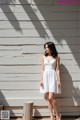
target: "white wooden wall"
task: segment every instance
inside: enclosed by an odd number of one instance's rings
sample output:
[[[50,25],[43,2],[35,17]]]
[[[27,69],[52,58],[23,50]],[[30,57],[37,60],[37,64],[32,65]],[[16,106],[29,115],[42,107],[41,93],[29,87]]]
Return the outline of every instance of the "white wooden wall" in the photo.
[[[44,52],[43,46],[45,42],[49,41],[53,41],[56,45],[58,51],[61,58],[61,76],[62,90],[62,94],[60,95],[56,95],[56,98],[58,102],[59,107],[59,111],[64,115],[79,115],[80,113],[80,39],[79,41],[80,35],[80,6],[76,5],[59,5],[57,4],[57,0],[0,0],[0,104],[4,104],[6,106],[23,106],[24,101],[28,101],[29,100],[34,101],[34,105],[43,106],[47,106],[47,104],[44,99],[42,94],[39,93],[40,72],[41,64],[41,57]],[[38,109],[34,111],[35,116],[36,115],[49,115],[49,113],[48,109]],[[23,112],[21,111],[23,110],[14,110],[10,113],[17,115]]]

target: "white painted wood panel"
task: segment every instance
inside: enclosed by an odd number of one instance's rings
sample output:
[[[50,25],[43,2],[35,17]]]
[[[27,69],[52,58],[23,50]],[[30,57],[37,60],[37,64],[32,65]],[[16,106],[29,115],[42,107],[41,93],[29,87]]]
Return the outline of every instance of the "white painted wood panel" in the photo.
[[[0,52],[0,57],[5,57],[3,56],[8,57],[12,57],[10,56],[15,57],[17,57],[22,55],[22,53],[19,49],[19,51],[17,50],[13,51],[15,50],[12,51],[6,50],[5,51],[3,50],[1,51]]]
[[[28,21],[19,21],[19,25],[21,29],[36,29],[41,28],[44,29],[42,28],[47,29],[53,29],[51,28],[56,29],[77,29],[77,27],[80,28],[80,23],[79,25],[78,21],[40,21],[42,22],[38,21],[32,21],[34,22]],[[1,21],[0,24],[0,29],[8,30],[9,29],[13,29],[14,28],[10,23],[9,21]],[[12,21],[12,24],[14,24],[16,28],[17,29],[18,29],[17,22],[18,21]],[[36,28],[35,27],[36,25]]]
[[[28,81],[29,82],[0,82],[0,89],[6,92],[6,89],[8,92],[7,91],[7,95],[9,91],[10,93],[11,91],[15,91],[16,92],[16,95],[18,95],[18,93],[16,91],[18,90],[22,91],[20,90],[32,90],[32,91],[36,90],[40,88],[40,81],[35,81],[37,82],[32,81],[34,82],[30,81],[32,82]],[[62,80],[62,90],[64,91],[65,89],[65,95],[67,90],[73,93],[72,95],[75,94],[76,91],[76,96],[79,96],[80,94],[79,95],[79,90],[80,82],[78,81],[77,83],[76,81],[74,82],[67,80],[69,81],[64,80],[63,82]],[[72,96],[67,96],[66,94],[66,97],[70,97]],[[36,96],[37,98],[37,93]],[[5,92],[5,96],[6,94]],[[63,95],[62,97],[64,97]]]
[[[40,45],[36,45],[38,44],[34,45],[30,45],[32,46],[28,45],[22,46],[18,46],[18,50],[16,45],[14,48],[14,46],[10,47],[12,46],[0,46],[0,50],[2,51],[16,51],[20,50],[22,54],[26,54],[30,53],[28,54],[32,53],[43,54],[45,50],[44,51],[44,46]],[[66,45],[65,44],[62,48],[60,45],[56,45],[57,50],[61,53],[65,53],[69,54],[67,53],[71,54],[72,52],[75,53],[79,54],[80,50],[79,47],[80,49],[80,45],[68,45],[70,46]],[[10,50],[8,50],[8,49],[9,49]]]
[[[0,73],[0,81],[2,81],[2,82],[6,82],[6,81],[8,82],[9,81],[10,82],[11,81],[11,82],[25,82],[25,81],[31,81],[31,82],[40,81],[40,73],[38,74],[36,73],[36,74],[31,74],[31,73],[29,74],[22,73],[22,74],[21,73],[19,74],[19,73],[12,73],[12,74],[9,74],[9,73],[2,73],[2,74]],[[63,72],[63,73],[61,73],[61,81],[68,81],[68,84],[70,81],[75,81],[76,82],[78,81],[79,82],[80,81],[80,73],[74,73],[74,72],[73,73],[70,73],[67,71],[68,73],[65,73]],[[67,69],[66,69],[67,70]]]
[[[49,117],[49,110],[45,108],[41,109],[37,108],[38,109],[33,109],[33,115],[37,114],[36,115],[38,114],[39,115],[37,111],[40,111],[38,112],[42,114],[40,115],[44,114],[45,116],[45,113],[48,114]],[[23,112],[20,108],[19,111],[14,109],[15,110],[10,109],[10,113],[14,113],[19,114],[23,113]],[[61,106],[59,110],[61,112],[63,110],[65,114],[66,110],[68,112],[70,112],[71,109],[67,107],[64,107],[62,110]],[[79,108],[77,107],[70,107],[74,110],[73,111],[74,114],[75,110],[80,113],[79,110]]]
[[[36,74],[36,73],[39,74],[41,70],[41,66],[40,65],[35,65],[35,66],[34,65],[31,66],[31,65],[20,65],[20,64],[16,65],[14,64],[14,65],[10,65],[9,64],[7,65],[4,63],[4,66],[0,66],[0,73],[6,73],[7,74],[8,73],[8,74],[11,74],[13,73],[16,74],[17,73],[18,74],[22,73],[23,74],[25,73],[25,74],[30,74],[30,73]],[[64,74],[70,72],[70,73],[80,73],[80,68],[78,66],[65,66],[65,65],[63,66],[63,65],[61,66],[61,73],[64,73]],[[64,66],[65,66],[65,67]]]
[[[22,56],[22,57],[18,57],[18,56],[16,57],[14,56],[14,57],[4,57],[0,59],[0,65],[4,66],[4,65],[9,65],[9,66],[12,65],[13,66],[15,65],[18,66],[21,65],[21,66],[32,66],[32,65],[36,65],[37,66],[38,65],[38,66],[41,65],[41,59],[42,59],[42,56],[40,56],[38,57],[37,55],[35,55],[32,57],[29,56],[29,57],[24,57]],[[80,63],[80,59],[78,57],[76,61],[75,59],[66,59],[66,57],[65,58],[61,59],[61,64],[65,65],[65,66],[71,66],[71,67],[73,66],[74,67],[78,68],[78,63]],[[36,60],[35,58],[37,58]],[[77,62],[79,62],[77,63]],[[30,64],[32,64],[30,65]],[[2,69],[0,68],[0,69]],[[76,70],[77,70],[77,69]]]
[[[62,38],[66,36],[80,36],[80,34],[78,34],[77,29],[49,29],[51,30],[47,29],[43,30],[45,29],[36,29],[38,30],[32,29],[24,29],[20,32],[17,31],[17,33],[15,30],[11,29],[12,30],[0,30],[0,34],[1,32],[0,37],[24,37],[22,36],[27,37],[34,37],[32,36],[37,37],[45,37],[43,38],[48,37],[48,38],[51,37],[62,36]]]
[[[0,0],[0,4],[6,4],[6,0]]]
[[[38,63],[39,62],[39,64],[41,64],[41,59],[43,55],[43,53],[42,54],[37,53],[37,54],[34,53],[34,54],[22,54],[22,51],[19,50],[19,51],[9,51],[7,50],[7,51],[2,50],[0,51],[0,56],[7,58],[6,57],[10,57],[10,59],[12,58],[12,59],[17,59],[19,57],[20,59],[26,59],[27,60],[27,59],[34,59],[34,58],[38,58],[38,60],[36,61]],[[80,59],[80,53],[74,53],[74,55],[72,53],[71,54],[70,53],[66,53],[64,54],[64,53],[59,53],[60,59],[62,64],[62,60],[65,60],[68,61],[68,60],[76,61],[77,64],[77,60],[79,60]],[[16,58],[14,56],[16,56]],[[27,62],[29,62],[28,60]],[[8,59],[9,59],[9,58]],[[38,60],[39,60],[39,61]]]
[[[6,3],[9,4],[14,4],[12,5],[19,4],[31,4],[31,0],[18,0],[14,1],[10,0],[6,0]]]
[[[10,87],[9,89],[1,89],[1,93],[5,95],[4,96],[7,98],[8,97],[13,98],[17,98],[17,95],[20,99],[20,97],[25,98],[25,96],[29,98],[38,98],[36,99],[41,98],[43,98],[44,95],[42,93],[41,95],[39,89],[27,89],[27,86],[26,89],[21,89],[23,88],[19,89],[14,89],[16,90],[12,89],[10,91]],[[75,97],[79,97],[80,93],[79,95],[79,88],[73,88],[75,89],[71,88],[73,89],[63,89],[63,91],[61,95],[55,95],[56,100],[57,98],[60,99],[58,98],[69,97],[69,98],[73,95]],[[1,94],[0,97],[0,98],[4,98]],[[14,88],[15,88],[15,87],[14,86]],[[22,95],[22,96],[21,97],[21,95]]]
[[[55,11],[54,15],[52,12],[51,14],[46,12],[44,17],[43,15],[42,17],[42,14],[40,13],[35,14],[33,13],[28,13],[30,14],[26,13],[17,13],[11,14],[13,13],[9,13],[3,14],[5,13],[0,13],[0,16],[3,16],[1,17],[0,18],[0,22],[2,20],[6,20],[4,21],[8,20],[8,17],[10,21],[13,20],[17,21],[18,22],[17,20],[26,20],[30,21],[31,19],[31,21],[36,20],[40,21],[41,20],[45,20],[43,21],[48,20],[54,20],[52,21],[57,20],[55,21],[66,20],[64,21],[68,20],[66,21],[71,20],[69,21],[73,20],[71,21],[76,20],[77,20],[77,18],[79,14],[78,12],[74,12],[70,13],[72,12],[64,13],[59,12],[61,13],[58,12],[57,14]]]
[[[78,6],[77,5],[73,5],[71,8],[71,6],[57,5],[56,6],[52,5],[48,6],[50,5],[44,6],[46,5],[39,5],[41,6],[37,5],[39,6],[31,5],[26,5],[28,4],[24,5],[26,4],[20,4],[16,3],[16,5],[14,2],[15,5],[6,4],[8,5],[4,4],[6,5],[0,5],[0,12],[3,12],[4,10],[5,13],[10,12],[11,14],[11,12],[15,13],[13,12],[18,13],[23,13],[27,12],[28,13],[29,12],[34,13],[42,11],[40,12],[45,13],[46,11],[51,13],[52,12],[79,12],[80,10]]]
[[[62,74],[61,72],[61,80],[65,80],[76,81],[80,81],[80,77],[79,73],[76,72],[75,74],[75,72],[71,73],[69,72],[68,71],[65,67],[66,71],[69,73],[65,73],[64,75],[64,71]]]
[[[20,46],[0,46],[0,51],[4,50],[3,51],[9,50],[8,51],[12,50],[10,51],[19,51],[23,48]]]
[[[33,101],[34,103],[34,105],[41,106],[47,106],[47,101],[46,103],[43,97],[42,99],[40,98],[36,99],[35,97],[35,99],[31,98],[27,98],[25,95],[25,98],[20,98],[22,97],[18,98],[20,97],[14,98],[10,98],[2,99],[4,98],[0,99],[0,103],[3,103],[4,105],[17,106],[22,106],[25,101],[27,102],[28,101]],[[77,107],[80,106],[80,98],[74,98],[76,99],[72,98],[59,98],[58,100],[57,98],[58,105],[63,107],[64,106],[68,107],[77,106]],[[66,104],[65,105],[65,103],[66,103]]]
[[[47,1],[49,0],[44,1],[46,0],[42,1],[44,0],[32,0],[32,4],[40,4],[44,5],[42,4],[48,5],[46,4],[51,5],[53,4],[53,0]]]
[[[53,6],[55,5],[45,5],[47,6],[43,5],[37,5],[39,6],[34,5],[28,6],[26,8],[26,5],[20,6],[22,5],[15,5],[15,9],[14,7],[16,13],[17,12],[26,12],[24,11],[31,12],[36,12],[34,13],[42,11],[40,12],[42,13],[46,12],[46,11],[51,13],[52,12],[79,12],[80,10],[78,6],[77,5],[73,5],[71,8],[71,6],[57,5]],[[7,7],[7,6],[6,5],[6,7]],[[24,9],[23,10],[23,8],[24,8]],[[25,11],[24,10],[25,8]],[[20,10],[21,11],[19,11],[19,10]],[[7,11],[6,10],[6,12],[7,12]]]
[[[15,37],[14,39],[14,36],[10,38],[9,37],[3,38],[5,37],[1,38],[0,39],[0,45],[10,46],[11,45],[16,46],[20,45],[18,46],[22,45],[20,46],[29,45],[44,45],[45,42],[50,41],[54,42],[56,46],[57,44],[60,45],[64,45],[62,46],[67,45],[72,45],[70,44],[75,45],[77,44],[80,45],[80,39],[79,41],[80,37],[78,36],[71,36],[73,37],[69,36],[70,37],[66,36],[65,38],[59,37],[61,36],[56,36],[56,38],[54,37],[55,38],[51,37],[47,38],[37,37],[38,38],[34,37],[32,38],[20,37],[22,38],[18,37],[19,38]]]
[[[45,1],[41,0],[36,1],[38,0],[32,0],[32,4],[34,5],[38,4],[39,5],[43,5],[43,4],[47,5],[47,4],[51,5],[55,2],[53,0],[47,1],[49,0],[43,0]]]
[[[1,92],[4,96],[0,95],[0,98],[4,98],[5,95],[5,98],[13,98],[14,99],[18,97],[18,98],[25,98],[26,97],[26,98],[32,98],[35,99],[36,98],[36,99],[43,98],[43,94],[41,94],[39,93],[39,90],[30,90],[34,92],[30,92],[27,90],[27,91],[26,90],[11,90],[9,91],[9,90],[1,90]],[[28,91],[28,92],[27,91]]]
[[[7,81],[11,82],[9,81],[18,82],[16,81],[20,82],[24,81],[22,82],[28,81],[33,81],[31,82],[35,81],[33,82],[38,81],[40,80],[40,74],[35,73],[37,74],[30,74],[32,73],[28,74],[24,74],[26,73],[21,74],[20,72],[20,74],[16,73],[13,74],[12,72],[12,74],[8,74],[4,73],[5,74],[0,74],[0,81],[5,81],[9,82]]]
[[[71,52],[75,53],[79,53],[80,49],[79,50],[80,46],[80,45],[68,45],[70,46],[66,45],[65,44],[62,48],[60,45],[56,45],[57,50],[61,53],[73,53]],[[37,46],[24,46],[22,50],[23,55],[25,53],[44,53],[44,47],[43,46],[39,46],[35,45]]]

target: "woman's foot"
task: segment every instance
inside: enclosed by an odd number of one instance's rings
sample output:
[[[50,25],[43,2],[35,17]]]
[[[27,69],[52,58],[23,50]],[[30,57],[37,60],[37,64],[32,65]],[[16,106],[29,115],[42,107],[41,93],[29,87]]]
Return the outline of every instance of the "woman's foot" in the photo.
[[[61,114],[57,115],[56,116],[56,120],[61,120]]]
[[[50,120],[54,120],[54,116],[52,116],[51,115]]]

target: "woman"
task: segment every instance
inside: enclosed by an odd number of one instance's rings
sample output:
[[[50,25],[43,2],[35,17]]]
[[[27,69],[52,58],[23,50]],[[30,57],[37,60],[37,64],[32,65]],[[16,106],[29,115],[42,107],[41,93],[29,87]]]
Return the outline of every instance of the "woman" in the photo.
[[[61,120],[61,116],[58,111],[57,103],[54,96],[56,93],[61,93],[61,88],[60,75],[60,71],[59,67],[60,63],[60,59],[58,55],[58,53],[55,46],[53,42],[48,42],[44,44],[45,53],[43,57],[42,55],[42,59],[41,74],[41,78],[40,85],[44,91],[44,93],[48,94],[47,95],[48,107],[50,111],[50,120],[53,120],[54,118],[52,110],[53,107],[56,115],[56,120]]]

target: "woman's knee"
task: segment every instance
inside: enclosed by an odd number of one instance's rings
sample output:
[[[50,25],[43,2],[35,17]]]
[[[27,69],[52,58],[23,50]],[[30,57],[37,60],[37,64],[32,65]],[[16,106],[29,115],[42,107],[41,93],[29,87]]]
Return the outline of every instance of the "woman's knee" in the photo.
[[[52,102],[53,101],[53,97],[48,97],[48,101]]]
[[[48,97],[48,101],[51,102],[55,102],[55,98],[53,97]]]
[[[55,97],[53,96],[56,94],[52,93],[49,93],[48,97],[48,101],[53,102],[55,101]]]

